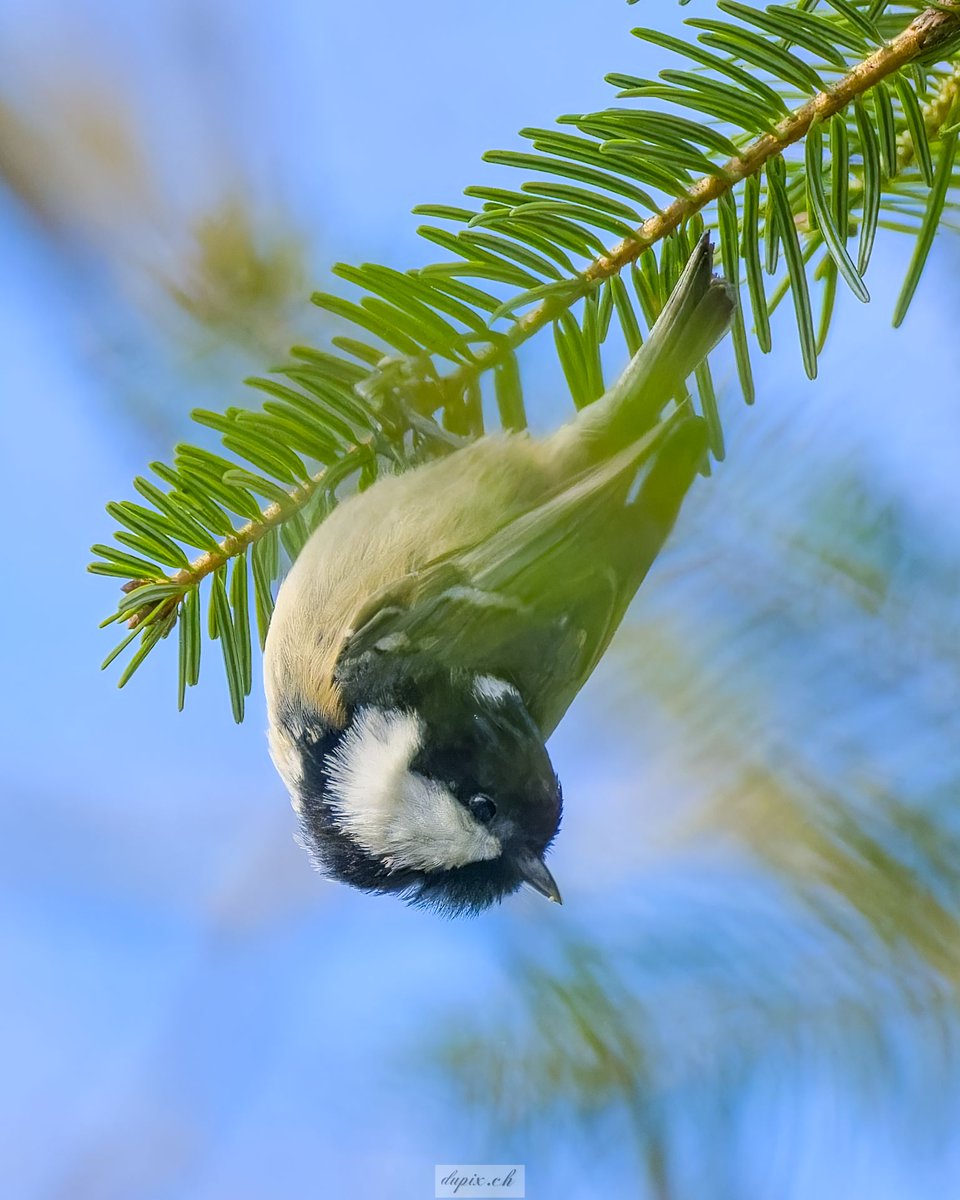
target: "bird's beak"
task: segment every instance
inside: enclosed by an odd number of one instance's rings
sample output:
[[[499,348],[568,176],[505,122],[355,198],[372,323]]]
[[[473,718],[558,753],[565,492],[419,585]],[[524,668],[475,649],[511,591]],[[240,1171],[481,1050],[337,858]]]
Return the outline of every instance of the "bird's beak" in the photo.
[[[557,884],[541,857],[531,854],[526,854],[520,861],[519,865],[524,882],[548,899],[558,904],[562,904],[562,899]]]

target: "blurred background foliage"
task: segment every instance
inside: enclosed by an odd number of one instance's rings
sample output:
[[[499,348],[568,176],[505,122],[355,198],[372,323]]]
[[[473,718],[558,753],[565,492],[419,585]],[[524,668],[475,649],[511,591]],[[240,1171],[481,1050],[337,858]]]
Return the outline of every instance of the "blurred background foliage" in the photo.
[[[4,711],[2,890],[11,985],[4,1001],[4,1194],[26,1197],[253,1197],[288,1194],[429,1195],[433,1162],[527,1162],[529,1195],[683,1198],[943,1195],[960,1176],[957,1129],[960,705],[958,633],[956,247],[945,240],[908,324],[894,339],[885,326],[905,265],[896,238],[877,243],[877,304],[860,313],[844,302],[816,389],[770,359],[758,367],[756,408],[723,405],[730,458],[697,492],[612,652],[553,744],[568,807],[555,861],[568,904],[559,912],[523,896],[487,920],[455,926],[320,883],[291,842],[293,822],[259,736],[262,709],[236,731],[217,692],[182,719],[171,713],[162,664],[121,700],[91,670],[103,593],[80,576],[93,515],[153,448],[166,448],[203,396],[237,402],[236,380],[319,326],[304,297],[342,241],[405,267],[414,238],[403,210],[454,181],[526,111],[546,117],[598,82],[616,54],[645,70],[619,5],[599,6],[589,47],[576,3],[495,7],[475,43],[454,37],[460,18],[438,3],[321,14],[291,3],[284,23],[258,5],[145,6],[123,18],[109,3],[48,3],[31,12],[10,2],[0,28],[0,234],[10,267],[2,295],[8,432],[2,464],[13,495],[32,496],[31,520],[10,531],[10,562],[32,562],[38,529],[48,530],[47,571],[77,602],[48,599],[29,577],[4,597],[11,669]],[[539,428],[556,419],[556,380],[546,359],[530,405]],[[311,155],[356,190],[356,213],[303,170]],[[352,129],[379,128],[380,160],[343,134],[330,95],[352,109]],[[494,62],[517,86],[495,101],[485,81]],[[510,17],[523,44],[505,46],[493,27]],[[259,52],[284,62],[283,79],[254,68]],[[536,78],[523,68],[534,40],[544,55]],[[43,443],[54,469],[22,450]],[[370,89],[349,66],[363,52]]]
[[[437,1061],[459,1081],[465,1099],[546,1141],[597,1126],[633,1143],[651,1196],[741,1195],[761,1163],[772,1177],[802,1153],[810,1083],[839,1099],[835,1119],[852,1145],[863,1121],[880,1121],[903,1150],[922,1135],[949,1139],[953,1131],[960,1008],[960,846],[956,800],[960,778],[960,725],[956,547],[852,463],[796,457],[790,470],[729,471],[716,484],[723,498],[702,496],[645,613],[621,639],[620,679],[609,682],[609,718],[622,736],[636,718],[628,694],[640,684],[657,714],[656,757],[679,755],[690,778],[689,796],[660,817],[657,850],[644,846],[643,885],[613,917],[566,923],[552,937],[515,946],[512,975],[523,982],[518,994],[478,1021],[452,1023]],[[624,804],[617,837],[640,843],[650,836],[651,822]],[[780,1134],[757,1154],[758,1111]]]
[[[150,422],[169,439],[169,391],[178,372],[194,387],[217,388],[284,354],[304,326],[304,299],[312,233],[308,235],[269,181],[258,179],[221,106],[224,98],[207,77],[186,67],[183,90],[174,98],[187,112],[192,153],[201,161],[180,173],[165,121],[172,95],[150,96],[146,80],[126,79],[77,13],[60,15],[57,30],[66,45],[24,55],[9,54],[0,104],[0,179],[37,236],[65,268],[67,280],[92,304],[83,329],[86,347],[97,370],[114,369],[119,412]],[[202,41],[203,33],[184,14],[167,25],[168,51],[184,55],[184,42]],[[228,77],[237,69],[224,33],[213,28],[214,60]]]

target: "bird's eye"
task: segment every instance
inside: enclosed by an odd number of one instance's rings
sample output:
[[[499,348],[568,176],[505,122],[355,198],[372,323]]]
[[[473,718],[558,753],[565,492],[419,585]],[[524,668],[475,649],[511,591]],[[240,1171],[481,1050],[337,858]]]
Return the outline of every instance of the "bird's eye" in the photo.
[[[476,820],[483,824],[489,824],[496,813],[496,806],[493,800],[486,796],[481,794],[471,798],[469,802],[469,807],[472,814]]]

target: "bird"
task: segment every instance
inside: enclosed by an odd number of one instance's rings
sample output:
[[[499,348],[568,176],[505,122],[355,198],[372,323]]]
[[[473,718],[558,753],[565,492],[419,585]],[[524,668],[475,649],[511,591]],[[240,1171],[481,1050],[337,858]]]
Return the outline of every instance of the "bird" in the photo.
[[[545,438],[514,431],[486,435],[404,472],[381,475],[371,486],[344,499],[309,537],[279,589],[263,654],[269,749],[299,819],[298,839],[323,874],[368,893],[389,894],[451,916],[476,914],[526,885],[559,904],[560,891],[544,859],[560,827],[564,797],[545,744],[599,661],[674,523],[685,495],[706,458],[705,420],[694,412],[684,381],[729,330],[735,306],[731,287],[713,272],[713,246],[705,234],[692,253],[648,336],[611,389]]]

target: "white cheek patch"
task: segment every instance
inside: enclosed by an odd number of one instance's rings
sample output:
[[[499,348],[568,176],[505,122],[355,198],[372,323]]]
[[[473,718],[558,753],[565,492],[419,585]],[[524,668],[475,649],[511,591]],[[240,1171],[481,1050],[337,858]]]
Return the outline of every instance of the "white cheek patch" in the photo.
[[[393,869],[408,868],[428,871],[452,868],[500,856],[501,843],[471,817],[468,811],[442,785],[411,772],[410,764],[421,746],[423,730],[420,721],[413,713],[362,708],[330,757],[329,796],[339,825],[360,847]]]
[[[509,699],[519,699],[519,693],[516,688],[504,681],[494,676],[488,675],[481,675],[476,677],[473,687],[474,694],[477,699],[483,700],[493,703],[502,703]]]

